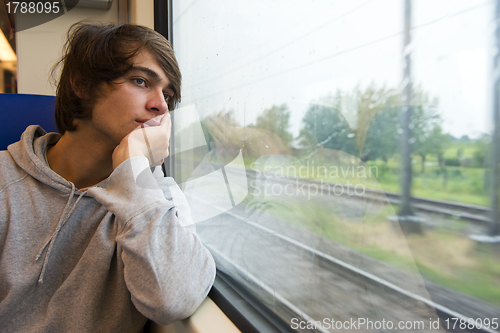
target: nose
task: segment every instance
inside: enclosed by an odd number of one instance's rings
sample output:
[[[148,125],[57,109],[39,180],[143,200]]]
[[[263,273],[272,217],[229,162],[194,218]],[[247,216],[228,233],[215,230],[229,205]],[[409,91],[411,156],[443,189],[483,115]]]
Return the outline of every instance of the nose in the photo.
[[[168,110],[168,106],[165,100],[164,95],[162,89],[155,89],[150,92],[150,93],[148,97],[147,106],[146,104],[147,109],[151,111],[156,113],[163,114],[167,112]]]

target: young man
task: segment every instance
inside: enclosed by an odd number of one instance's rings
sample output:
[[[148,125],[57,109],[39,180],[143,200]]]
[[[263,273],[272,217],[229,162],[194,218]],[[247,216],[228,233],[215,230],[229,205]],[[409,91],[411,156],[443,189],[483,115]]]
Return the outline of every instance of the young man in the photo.
[[[215,276],[214,261],[193,230],[189,208],[181,191],[171,178],[164,178],[159,168],[153,169],[167,156],[171,124],[168,112],[180,99],[180,73],[170,44],[159,34],[145,27],[129,25],[97,25],[78,23],[71,28],[61,61],[62,71],[57,90],[56,121],[60,134],[46,134],[39,126],[29,126],[19,141],[0,154],[0,331],[8,332],[139,332],[148,318],[162,325],[191,315],[207,295]]]

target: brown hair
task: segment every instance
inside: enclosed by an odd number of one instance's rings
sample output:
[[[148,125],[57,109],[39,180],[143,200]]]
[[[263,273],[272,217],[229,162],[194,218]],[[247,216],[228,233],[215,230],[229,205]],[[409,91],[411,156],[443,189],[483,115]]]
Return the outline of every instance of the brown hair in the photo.
[[[169,110],[173,110],[175,106],[180,100],[181,74],[171,44],[159,33],[146,27],[128,24],[118,25],[82,22],[78,22],[70,27],[61,58],[52,70],[53,78],[56,69],[62,64],[61,76],[57,85],[55,116],[56,125],[60,134],[77,129],[74,119],[83,119],[91,117],[91,110],[95,102],[100,95],[98,88],[101,83],[111,83],[128,73],[132,68],[132,58],[143,49],[149,51],[158,62],[173,86],[174,94],[168,103]]]

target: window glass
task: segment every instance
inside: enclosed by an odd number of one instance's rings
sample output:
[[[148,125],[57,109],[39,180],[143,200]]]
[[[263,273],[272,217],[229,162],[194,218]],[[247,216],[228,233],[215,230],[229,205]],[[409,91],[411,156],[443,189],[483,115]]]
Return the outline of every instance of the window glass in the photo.
[[[215,256],[219,268],[241,282],[292,327],[300,331],[338,331],[435,330],[461,324],[498,330],[500,298],[498,220],[490,217],[496,176],[490,167],[492,160],[493,87],[491,78],[494,13],[493,1],[413,1],[379,0],[357,1],[173,1],[173,43],[183,76],[182,104],[174,111],[174,173],[189,201],[199,234]]]

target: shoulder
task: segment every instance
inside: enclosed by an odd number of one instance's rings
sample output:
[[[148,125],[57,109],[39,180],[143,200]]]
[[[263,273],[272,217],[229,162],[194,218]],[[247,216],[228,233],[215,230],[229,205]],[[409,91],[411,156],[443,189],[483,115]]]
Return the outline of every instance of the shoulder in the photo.
[[[0,151],[0,194],[10,185],[26,177],[28,174],[17,165],[9,152],[5,150],[6,151]]]

